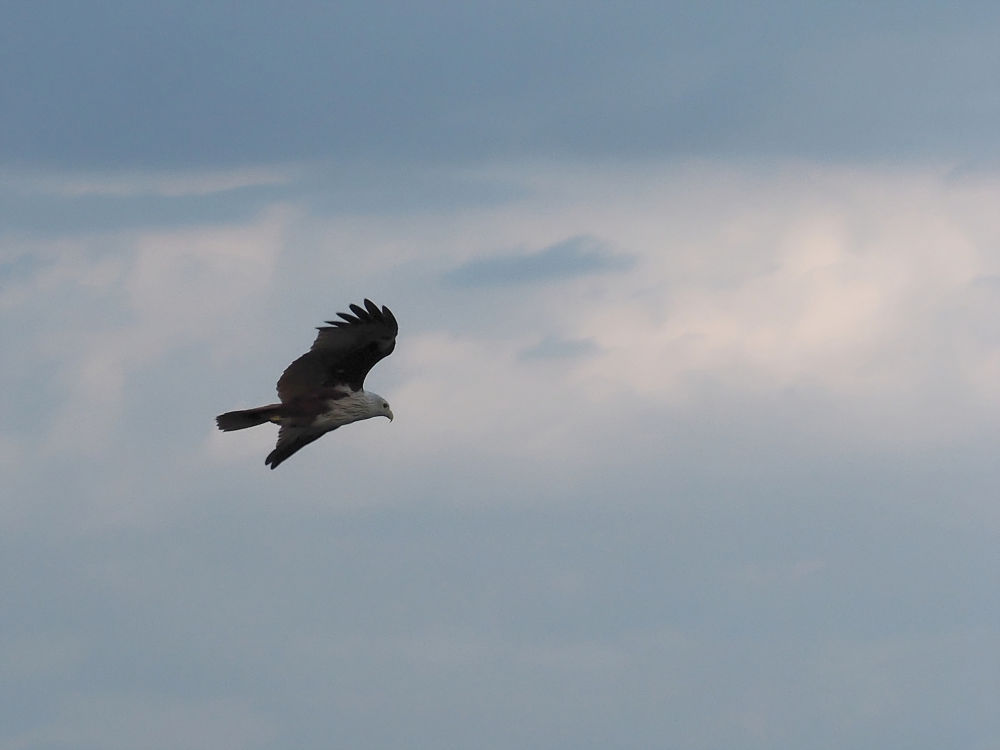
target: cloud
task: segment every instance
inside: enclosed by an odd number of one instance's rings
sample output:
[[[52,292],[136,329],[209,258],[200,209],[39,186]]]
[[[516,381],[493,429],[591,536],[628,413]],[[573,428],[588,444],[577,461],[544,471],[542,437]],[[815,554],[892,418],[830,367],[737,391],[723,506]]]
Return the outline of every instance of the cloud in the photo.
[[[571,359],[592,355],[599,349],[592,339],[565,339],[549,335],[534,345],[522,350],[519,354],[520,358],[524,360]]]
[[[6,17],[3,42],[8,54],[0,76],[5,103],[0,130],[0,162],[84,167],[231,165],[329,159],[338,163],[449,164],[555,156],[632,158],[742,155],[861,160],[888,156],[901,159],[975,159],[997,151],[990,119],[997,114],[992,93],[997,10],[971,0],[950,7],[889,3],[872,10],[850,5],[789,10],[778,0],[740,9],[715,1],[684,9],[675,4],[631,4],[625,9],[587,1],[569,15],[561,2],[510,2],[501,15],[487,7],[394,3],[375,9],[366,3],[298,4],[295,12],[276,18],[263,4],[246,7],[238,20],[219,8],[188,2],[138,8],[110,0],[85,9],[68,7],[54,16],[29,3]],[[111,22],[127,14],[129,24]]]
[[[35,747],[86,746],[122,750],[139,746],[150,748],[197,750],[225,747],[253,748],[269,746],[275,736],[273,728],[249,707],[230,700],[187,701],[171,697],[154,700],[127,695],[106,694],[79,697],[65,702],[56,713],[49,727],[16,734],[3,747],[18,750]]]
[[[289,167],[221,170],[178,170],[146,173],[134,171],[56,174],[49,171],[20,170],[0,180],[0,216],[5,234],[24,236],[63,234],[204,224],[221,224],[252,220],[256,214],[285,197],[294,190],[295,170]]]
[[[743,747],[938,746],[956,728],[984,748],[995,738],[995,606],[997,445],[998,195],[995,181],[951,179],[946,170],[690,164],[504,164],[491,178],[518,187],[503,201],[318,213],[286,195],[247,219],[0,239],[0,258],[15,259],[0,284],[3,395],[0,571],[8,616],[0,632],[0,659],[19,679],[0,699],[0,748],[83,742],[102,747],[134,746],[139,727],[177,725],[182,745],[328,747],[331,735],[351,746],[651,746],[667,737],[686,747]],[[397,351],[372,371],[366,386],[390,398],[397,420],[357,423],[317,442],[275,473],[262,466],[275,435],[271,426],[229,435],[214,430],[215,413],[271,400],[279,371],[311,344],[313,326],[364,295],[391,306],[402,323]],[[475,269],[476,283],[440,283],[457,269]],[[497,257],[497,246],[542,249]]]
[[[176,197],[192,196],[201,197],[247,188],[276,187],[290,183],[302,171],[291,166],[273,167],[255,167],[228,169],[178,169],[155,171],[133,170],[58,172],[24,170],[0,177],[0,184],[5,190],[35,197],[54,196],[72,197],[95,196],[133,198],[137,196]]]
[[[175,378],[196,348],[205,383],[211,383],[210,363],[228,360],[259,345],[260,333],[232,319],[233,311],[267,295],[289,213],[278,206],[240,226],[228,225],[164,230],[127,228],[112,236],[102,233],[64,238],[39,237],[27,246],[39,248],[32,264],[18,264],[0,288],[0,305],[5,311],[4,333],[17,337],[20,356],[6,360],[0,371],[11,386],[6,396],[14,402],[7,425],[20,437],[21,456],[63,462],[67,475],[83,468],[78,464],[95,461],[106,470],[132,450],[143,450],[137,442],[120,440],[125,424],[156,441],[176,428],[183,435],[187,427],[177,406],[182,400],[207,396],[204,386],[178,389]],[[112,493],[82,493],[67,517],[79,515],[99,525],[109,519],[141,517],[147,508],[140,499],[118,505]],[[36,503],[28,494],[11,500],[8,511],[23,518]],[[21,252],[25,244],[9,239],[0,252]],[[130,473],[115,476],[119,490],[130,485]],[[0,435],[0,447],[14,436]]]
[[[531,168],[522,196],[443,221],[437,208],[384,216],[317,217],[280,204],[242,224],[93,235],[75,243],[34,239],[45,262],[18,265],[0,294],[10,330],[33,331],[27,357],[8,359],[3,368],[12,382],[27,382],[31,362],[51,358],[38,400],[45,418],[30,423],[50,447],[76,445],[81,425],[87,425],[89,450],[103,451],[101,435],[118,442],[121,423],[140,427],[142,394],[154,385],[174,394],[162,368],[191,374],[210,366],[211,412],[269,399],[280,369],[309,345],[311,326],[360,296],[371,296],[396,308],[404,327],[396,355],[372,373],[370,386],[390,398],[398,415],[392,434],[405,463],[432,461],[443,446],[477,453],[483,471],[496,454],[533,466],[526,479],[559,465],[568,477],[626,434],[630,419],[644,432],[643,410],[685,424],[725,404],[748,418],[777,420],[793,430],[840,441],[943,440],[986,426],[989,413],[971,403],[998,404],[993,321],[998,300],[989,281],[999,270],[989,252],[992,223],[980,210],[991,202],[992,183],[958,184],[925,172],[903,174],[792,167],[778,174],[692,165],[675,170],[610,170],[588,176],[575,169]],[[208,419],[193,440],[221,461],[240,460],[270,439],[227,435],[230,448],[221,447]],[[385,437],[358,428],[344,449],[360,462]],[[497,236],[543,250],[495,256]],[[541,364],[560,384],[551,393],[540,385]],[[33,300],[64,300],[36,314]],[[8,423],[27,424],[12,403]],[[586,444],[572,438],[583,432],[596,436]],[[70,309],[92,310],[88,319]],[[485,287],[492,295],[468,296]],[[550,196],[539,210],[537,195]]]
[[[577,235],[532,253],[521,253],[493,256],[470,261],[447,273],[444,280],[451,285],[462,287],[491,287],[540,282],[549,282],[591,274],[625,270],[634,263],[631,257],[612,253],[604,242],[591,237]]]

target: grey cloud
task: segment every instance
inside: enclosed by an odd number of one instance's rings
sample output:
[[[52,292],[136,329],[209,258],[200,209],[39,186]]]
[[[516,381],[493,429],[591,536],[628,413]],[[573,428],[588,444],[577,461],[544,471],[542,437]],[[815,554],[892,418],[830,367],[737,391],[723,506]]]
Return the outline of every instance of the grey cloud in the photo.
[[[569,339],[552,336],[547,336],[536,344],[523,350],[520,354],[522,360],[574,359],[587,356],[598,351],[600,347],[591,339]]]
[[[369,216],[331,252],[329,235],[298,223],[282,239],[272,285],[250,285],[219,308],[198,290],[225,291],[240,261],[212,264],[203,279],[187,262],[128,294],[113,274],[91,288],[80,253],[119,253],[124,274],[134,261],[131,233],[65,242],[6,243],[0,274],[3,334],[0,529],[0,675],[0,739],[0,747],[169,747],[181,722],[184,746],[330,748],[332,736],[343,747],[622,748],[656,747],[831,750],[846,747],[991,748],[999,735],[996,487],[1000,485],[995,377],[997,279],[987,274],[966,286],[917,284],[892,305],[926,356],[911,379],[877,356],[863,372],[892,380],[888,399],[814,381],[829,359],[790,379],[755,376],[738,356],[677,372],[689,382],[666,397],[624,387],[639,367],[654,377],[663,362],[637,360],[636,369],[559,373],[614,340],[573,313],[593,309],[583,287],[575,300],[526,283],[617,271],[634,261],[587,236],[462,267],[469,278],[450,288],[436,273],[474,227],[463,213],[432,211],[412,222]],[[359,291],[394,307],[403,325],[398,352],[372,373],[372,386],[394,400],[395,424],[359,423],[272,476],[262,464],[275,433],[220,435],[211,417],[271,393],[276,374],[311,341],[311,326]],[[768,211],[728,196],[766,229],[714,246],[707,225],[727,212],[714,189],[671,210],[707,243],[695,270],[670,281],[679,291],[756,275],[737,250],[775,244]],[[994,215],[978,194],[973,213],[957,209],[931,221],[976,227],[960,244],[982,254],[983,273],[993,273]],[[665,295],[664,277],[621,274],[600,278],[611,305],[633,299],[638,286]],[[950,370],[967,356],[986,365],[982,391]],[[371,255],[367,243],[421,254],[401,271],[395,254]],[[764,198],[795,227],[796,209],[763,188]],[[552,222],[569,237],[587,203]],[[606,236],[626,246],[635,224],[613,228]],[[510,347],[538,341],[519,354],[533,366],[511,366]],[[870,252],[906,244],[890,231]],[[556,314],[550,328],[530,328],[539,311]],[[858,221],[875,221],[877,200]],[[956,193],[932,198],[947,208]],[[915,304],[927,320],[908,318]]]
[[[323,163],[295,169],[293,175],[255,183],[215,188],[184,187],[164,191],[161,185],[187,178],[193,182],[206,173],[202,170],[151,172],[133,183],[112,173],[75,174],[77,180],[90,180],[95,189],[61,190],[51,180],[11,177],[0,182],[0,237],[5,233],[60,234],[136,228],[235,222],[252,218],[266,208],[282,202],[294,203],[311,214],[326,216],[398,213],[403,214],[440,207],[485,206],[505,203],[527,196],[529,188],[513,180],[475,175],[447,169],[398,170],[370,165],[334,165]],[[73,174],[65,182],[72,184]]]
[[[321,166],[311,170],[297,186],[306,208],[319,215],[407,213],[443,207],[453,210],[464,207],[476,207],[502,204],[527,196],[529,188],[513,180],[465,174],[453,170],[432,168],[400,170],[394,166],[350,165]]]
[[[88,165],[226,164],[328,158],[378,163],[463,161],[516,156],[782,155],[856,158],[934,156],[969,158],[998,150],[992,124],[999,113],[993,92],[1000,8],[971,0],[949,5],[890,2],[869,6],[792,4],[779,0],[741,5],[724,2],[609,5],[595,2],[521,1],[498,6],[445,3],[292,3],[281,8],[264,2],[140,4],[106,0],[84,4],[15,4],[6,9],[0,41],[5,56],[0,71],[0,162]]]
[[[535,252],[500,255],[470,261],[447,273],[444,278],[448,284],[461,287],[482,287],[552,281],[596,273],[620,271],[630,268],[635,261],[629,256],[612,253],[605,244],[595,238],[578,235]]]
[[[65,523],[53,530],[48,515],[103,496],[122,459],[99,464],[100,482],[81,483],[71,498],[39,498],[38,525],[10,535],[0,553],[8,573],[6,628],[13,642],[74,640],[76,655],[60,664],[43,663],[0,691],[0,740],[13,744],[52,722],[53,709],[90,689],[169,707],[172,695],[203,703],[225,700],[255,707],[286,746],[326,748],[333,733],[350,747],[480,745],[491,750],[525,746],[531,738],[553,748],[654,746],[663,736],[682,737],[686,747],[774,748],[776,742],[816,750],[870,745],[879,737],[913,736],[912,747],[940,747],[938,733],[957,725],[981,745],[994,727],[990,657],[996,611],[989,572],[997,561],[991,529],[924,517],[954,474],[937,475],[925,461],[860,459],[866,480],[845,476],[841,465],[784,444],[755,453],[766,460],[726,478],[744,446],[731,443],[729,420],[712,425],[678,424],[666,437],[690,451],[649,461],[648,451],[623,443],[625,463],[609,475],[600,467],[552,504],[554,486],[530,483],[525,507],[466,508],[453,497],[431,497],[443,484],[426,476],[389,478],[395,487],[339,469],[340,494],[372,490],[393,505],[349,510],[301,502],[330,472],[291,474],[277,490],[249,471],[208,471],[174,450],[131,455],[125,465],[152,470],[138,499],[145,507],[181,510],[172,522],[79,534]],[[448,473],[448,492],[477,489],[481,480],[449,456],[427,471]],[[108,723],[93,744],[110,747],[122,727]],[[763,737],[740,721],[751,708],[767,729]],[[668,425],[679,416],[658,412],[649,418]],[[192,486],[175,484],[180,472]]]
[[[248,219],[288,191],[284,188],[264,187],[246,187],[204,195],[189,195],[169,196],[140,193],[128,195],[59,195],[29,194],[7,189],[0,189],[0,232],[23,232],[56,234],[78,232],[92,232],[130,228],[233,222]]]

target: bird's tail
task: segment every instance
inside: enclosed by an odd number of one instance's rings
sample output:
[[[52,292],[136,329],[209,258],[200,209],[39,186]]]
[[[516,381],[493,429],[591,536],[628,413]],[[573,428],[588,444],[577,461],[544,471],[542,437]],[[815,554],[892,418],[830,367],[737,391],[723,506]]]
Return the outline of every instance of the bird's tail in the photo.
[[[280,416],[281,407],[279,403],[250,409],[233,411],[218,415],[216,419],[219,430],[231,431],[249,428],[270,421],[274,418]]]

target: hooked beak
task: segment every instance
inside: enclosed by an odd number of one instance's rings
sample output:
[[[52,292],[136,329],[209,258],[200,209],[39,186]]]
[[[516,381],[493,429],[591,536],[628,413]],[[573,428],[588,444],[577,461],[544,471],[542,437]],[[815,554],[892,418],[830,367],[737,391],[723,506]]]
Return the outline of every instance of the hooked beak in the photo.
[[[391,410],[389,410],[388,417],[391,423],[393,420],[393,414]]]

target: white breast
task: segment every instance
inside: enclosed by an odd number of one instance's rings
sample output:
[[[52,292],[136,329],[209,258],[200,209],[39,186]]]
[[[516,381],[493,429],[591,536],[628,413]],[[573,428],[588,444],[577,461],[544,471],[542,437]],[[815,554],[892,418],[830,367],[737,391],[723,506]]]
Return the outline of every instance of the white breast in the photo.
[[[313,423],[315,427],[323,428],[328,430],[373,416],[370,411],[370,407],[363,391],[351,393],[343,398],[337,399],[330,399],[326,401],[327,411],[317,416]]]

